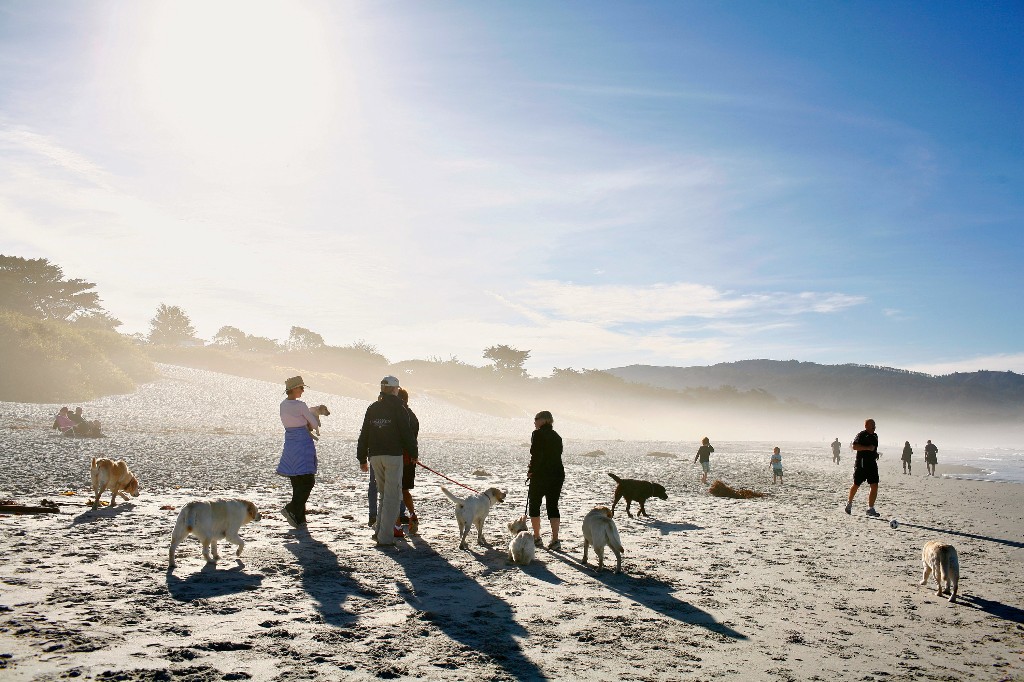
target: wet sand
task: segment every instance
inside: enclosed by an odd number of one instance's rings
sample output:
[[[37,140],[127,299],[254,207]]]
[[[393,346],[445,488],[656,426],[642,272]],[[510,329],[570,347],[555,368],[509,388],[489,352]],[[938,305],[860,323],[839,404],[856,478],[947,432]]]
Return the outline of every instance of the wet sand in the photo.
[[[277,512],[288,496],[287,482],[273,474],[281,442],[277,385],[167,367],[166,378],[133,394],[88,403],[85,412],[103,419],[108,438],[67,440],[46,431],[53,407],[0,403],[0,497],[34,505],[44,498],[63,503],[60,515],[0,516],[0,678],[5,680],[440,679],[561,679],[1006,680],[1024,676],[1024,505],[1021,485],[901,475],[898,458],[883,458],[878,520],[864,516],[867,489],[860,492],[852,515],[843,514],[852,458],[833,466],[827,444],[781,443],[786,483],[774,487],[768,461],[773,443],[715,441],[711,479],[770,494],[754,501],[709,497],[691,455],[697,444],[622,441],[585,425],[555,422],[566,443],[562,553],[539,550],[536,561],[525,568],[506,564],[507,522],[523,512],[530,419],[512,420],[472,414],[426,398],[412,402],[423,424],[423,463],[477,489],[496,485],[509,493],[484,527],[490,545],[458,550],[454,515],[437,477],[421,469],[416,478],[422,537],[401,540],[394,551],[375,548],[366,524],[366,479],[356,466],[354,438],[366,402],[311,392],[306,401],[331,405],[319,445],[321,468],[311,499],[308,531],[291,530]],[[175,571],[167,572],[167,548],[178,507],[189,500],[212,496],[249,498],[266,516],[241,530],[247,544],[240,560],[225,542],[217,565],[205,565],[195,538],[181,544]],[[614,484],[606,473],[661,482],[670,500],[649,500],[647,519],[628,518],[620,505],[615,516],[625,548],[624,574],[600,573],[582,564],[582,516],[596,504],[610,504]],[[96,512],[85,506],[89,459],[99,455],[124,457],[142,481],[140,497]],[[962,569],[959,603],[951,604],[919,585],[921,544],[943,538],[958,547]]]

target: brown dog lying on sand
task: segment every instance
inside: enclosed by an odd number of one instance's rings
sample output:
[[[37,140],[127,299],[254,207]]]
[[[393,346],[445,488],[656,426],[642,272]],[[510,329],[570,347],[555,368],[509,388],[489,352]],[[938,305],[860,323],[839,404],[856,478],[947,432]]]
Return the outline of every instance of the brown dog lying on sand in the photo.
[[[922,552],[923,575],[920,585],[926,585],[930,574],[934,573],[938,589],[936,595],[940,597],[949,594],[949,602],[955,602],[958,590],[959,566],[958,554],[953,546],[939,541],[927,541],[923,547]]]
[[[608,475],[615,480],[617,484],[615,489],[613,502],[611,510],[612,516],[618,501],[623,497],[626,501],[627,516],[633,516],[630,510],[631,503],[636,500],[639,505],[638,515],[648,516],[643,503],[650,497],[656,497],[663,500],[668,500],[667,492],[662,485],[643,480],[621,479],[610,472]]]
[[[180,510],[172,536],[169,553],[169,570],[175,567],[175,552],[178,545],[190,535],[194,535],[202,543],[204,559],[208,562],[215,562],[219,559],[217,541],[224,539],[238,546],[236,557],[241,554],[245,544],[238,534],[240,527],[247,523],[261,520],[261,516],[255,504],[245,499],[213,499],[215,500],[189,502]]]
[[[130,496],[138,496],[139,488],[138,480],[128,469],[126,463],[122,460],[115,461],[107,458],[93,458],[91,464],[91,479],[94,496],[93,501],[93,510],[97,509],[103,492],[109,489],[111,493],[110,507],[116,506],[116,499],[119,494],[127,501]]]

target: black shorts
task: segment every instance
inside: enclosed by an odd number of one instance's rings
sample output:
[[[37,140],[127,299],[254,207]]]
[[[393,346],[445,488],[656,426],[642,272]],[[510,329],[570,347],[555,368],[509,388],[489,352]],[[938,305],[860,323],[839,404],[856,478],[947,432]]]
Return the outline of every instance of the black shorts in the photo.
[[[415,475],[417,466],[416,462],[403,456],[403,465],[402,488],[404,490],[410,490],[414,488]]]
[[[854,470],[854,484],[859,486],[865,482],[874,485],[879,484],[879,477],[877,461],[864,461],[860,466],[856,466]]]

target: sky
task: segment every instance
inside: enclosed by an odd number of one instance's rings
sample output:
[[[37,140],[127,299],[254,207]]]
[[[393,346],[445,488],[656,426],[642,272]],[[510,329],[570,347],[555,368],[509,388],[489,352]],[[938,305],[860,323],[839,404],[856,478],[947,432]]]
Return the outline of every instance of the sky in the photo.
[[[207,341],[224,325],[284,341],[293,325],[316,331],[332,346],[368,342],[391,360],[452,359],[483,366],[483,349],[500,343],[531,352],[526,367],[538,377],[556,368],[609,368],[632,364],[690,366],[757,358],[892,366],[940,374],[981,369],[1024,372],[1024,40],[1021,2],[518,2],[24,1],[0,0],[0,253],[55,262],[69,276],[95,282],[105,309],[124,323],[120,331],[146,333],[159,304],[180,306]]]

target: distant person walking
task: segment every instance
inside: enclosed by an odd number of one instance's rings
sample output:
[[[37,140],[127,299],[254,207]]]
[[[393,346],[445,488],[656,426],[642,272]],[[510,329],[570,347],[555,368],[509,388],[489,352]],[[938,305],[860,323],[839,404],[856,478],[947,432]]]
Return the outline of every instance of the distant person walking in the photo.
[[[877,517],[881,515],[874,508],[878,488],[879,478],[877,462],[879,455],[877,451],[878,443],[878,438],[875,432],[876,425],[874,419],[866,419],[865,424],[865,429],[856,435],[851,448],[856,451],[854,474],[854,482],[849,491],[848,503],[845,508],[846,514],[851,514],[852,503],[860,485],[866,481],[870,487],[868,502],[869,508],[865,511],[868,516]]]
[[[303,394],[305,386],[301,375],[286,379],[285,385],[286,399],[280,404],[280,417],[285,430],[285,438],[284,445],[276,473],[289,478],[292,486],[292,500],[280,511],[292,528],[301,528],[306,526],[306,503],[314,486],[318,463],[315,445],[309,427],[320,428],[319,416],[312,412],[306,404],[299,399]]]
[[[931,476],[935,476],[935,469],[937,462],[937,456],[938,448],[933,444],[931,440],[928,440],[925,449],[925,459],[927,470],[927,475]]]
[[[711,445],[708,437],[702,438],[702,444],[699,448],[695,456],[694,463],[699,461],[702,469],[701,483],[707,484],[707,480],[710,469],[710,454],[714,452],[714,448]]]
[[[551,540],[547,547],[553,551],[562,551],[559,538],[560,514],[558,504],[565,477],[565,473],[562,460],[563,444],[561,437],[553,428],[553,417],[550,411],[542,411],[536,414],[534,421],[534,430],[531,435],[530,458],[527,476],[529,480],[528,499],[528,511],[531,521],[536,547],[542,547],[540,520],[540,507],[542,500],[546,502],[546,509],[551,529]]]
[[[840,465],[840,460],[841,444],[837,436],[836,439],[832,442],[831,446],[833,454],[833,461],[836,465]]]
[[[903,473],[911,476],[911,459],[913,452],[913,450],[908,440],[906,442],[902,454],[901,459],[903,466]]]
[[[409,412],[398,395],[400,386],[398,378],[388,375],[381,380],[379,398],[367,407],[357,444],[357,456],[362,470],[372,467],[377,486],[380,491],[380,502],[377,510],[374,538],[379,547],[394,546],[395,539],[393,530],[399,516],[402,493],[403,453],[407,453],[414,462],[418,457],[417,439],[412,430]]]
[[[776,446],[773,451],[770,461],[770,465],[773,472],[773,484],[777,483],[782,484],[783,476],[782,458],[780,448]]]

